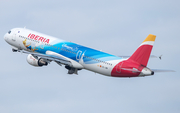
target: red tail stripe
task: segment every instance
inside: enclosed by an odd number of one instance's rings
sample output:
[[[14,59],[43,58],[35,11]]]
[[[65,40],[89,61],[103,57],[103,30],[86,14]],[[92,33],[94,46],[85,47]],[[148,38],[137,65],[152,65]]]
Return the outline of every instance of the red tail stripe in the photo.
[[[148,66],[147,65],[151,52],[153,46],[151,45],[143,45],[139,47],[133,54],[129,59],[130,60],[132,60],[144,66]]]

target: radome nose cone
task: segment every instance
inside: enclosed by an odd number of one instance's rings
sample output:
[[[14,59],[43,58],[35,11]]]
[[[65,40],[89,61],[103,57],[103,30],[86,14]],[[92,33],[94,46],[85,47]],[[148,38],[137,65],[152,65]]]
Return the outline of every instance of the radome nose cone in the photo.
[[[8,37],[7,32],[4,36],[4,40],[8,43]]]
[[[6,38],[6,33],[4,36],[4,40],[6,41],[7,37]]]

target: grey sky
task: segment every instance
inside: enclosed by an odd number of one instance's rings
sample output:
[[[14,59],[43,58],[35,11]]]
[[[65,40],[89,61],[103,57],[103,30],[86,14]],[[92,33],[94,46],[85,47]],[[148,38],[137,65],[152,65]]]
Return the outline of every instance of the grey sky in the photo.
[[[7,113],[63,113],[121,113],[167,113],[171,112],[175,113],[179,113],[180,109],[180,74],[179,70],[180,42],[179,36],[180,22],[180,1],[174,0],[169,1],[165,0],[137,0],[135,1],[131,0],[125,1],[113,0],[109,1],[105,0],[93,0],[89,1],[81,0],[56,0],[52,1],[48,0],[25,0],[0,0],[0,34],[1,38],[0,45],[1,58],[0,75],[0,113]],[[146,37],[150,34],[155,34],[157,36],[152,53],[154,55],[159,55],[163,54],[162,60],[154,59],[150,59],[148,66],[153,69],[172,69],[177,71],[174,73],[159,73],[152,76],[140,78],[114,78],[108,77],[85,70],[79,71],[79,75],[68,75],[66,69],[54,63],[46,67],[38,68],[29,65],[26,61],[27,54],[13,53],[10,46],[4,41],[3,36],[9,29],[17,27],[23,27],[25,26],[30,29],[54,36],[65,40],[74,42],[116,55],[131,55]]]

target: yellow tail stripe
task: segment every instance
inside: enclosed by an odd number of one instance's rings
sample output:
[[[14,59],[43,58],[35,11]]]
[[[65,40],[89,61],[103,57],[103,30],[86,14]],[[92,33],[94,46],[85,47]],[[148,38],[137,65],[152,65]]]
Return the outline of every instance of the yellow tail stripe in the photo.
[[[147,41],[155,41],[156,37],[155,35],[149,34],[145,40],[144,39],[143,43]]]

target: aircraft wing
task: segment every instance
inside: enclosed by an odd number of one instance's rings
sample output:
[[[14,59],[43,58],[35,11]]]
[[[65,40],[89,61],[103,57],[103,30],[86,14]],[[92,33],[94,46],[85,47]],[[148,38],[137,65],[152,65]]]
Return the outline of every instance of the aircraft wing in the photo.
[[[53,55],[43,54],[31,52],[26,51],[22,50],[18,50],[18,52],[29,54],[31,54],[33,56],[38,59],[38,57],[51,61],[54,61],[59,64],[63,64],[71,66],[72,65],[70,61],[62,57]]]
[[[127,59],[126,58],[132,57],[130,56],[119,56],[119,57]],[[150,58],[158,58],[158,57],[154,55],[150,55]]]

